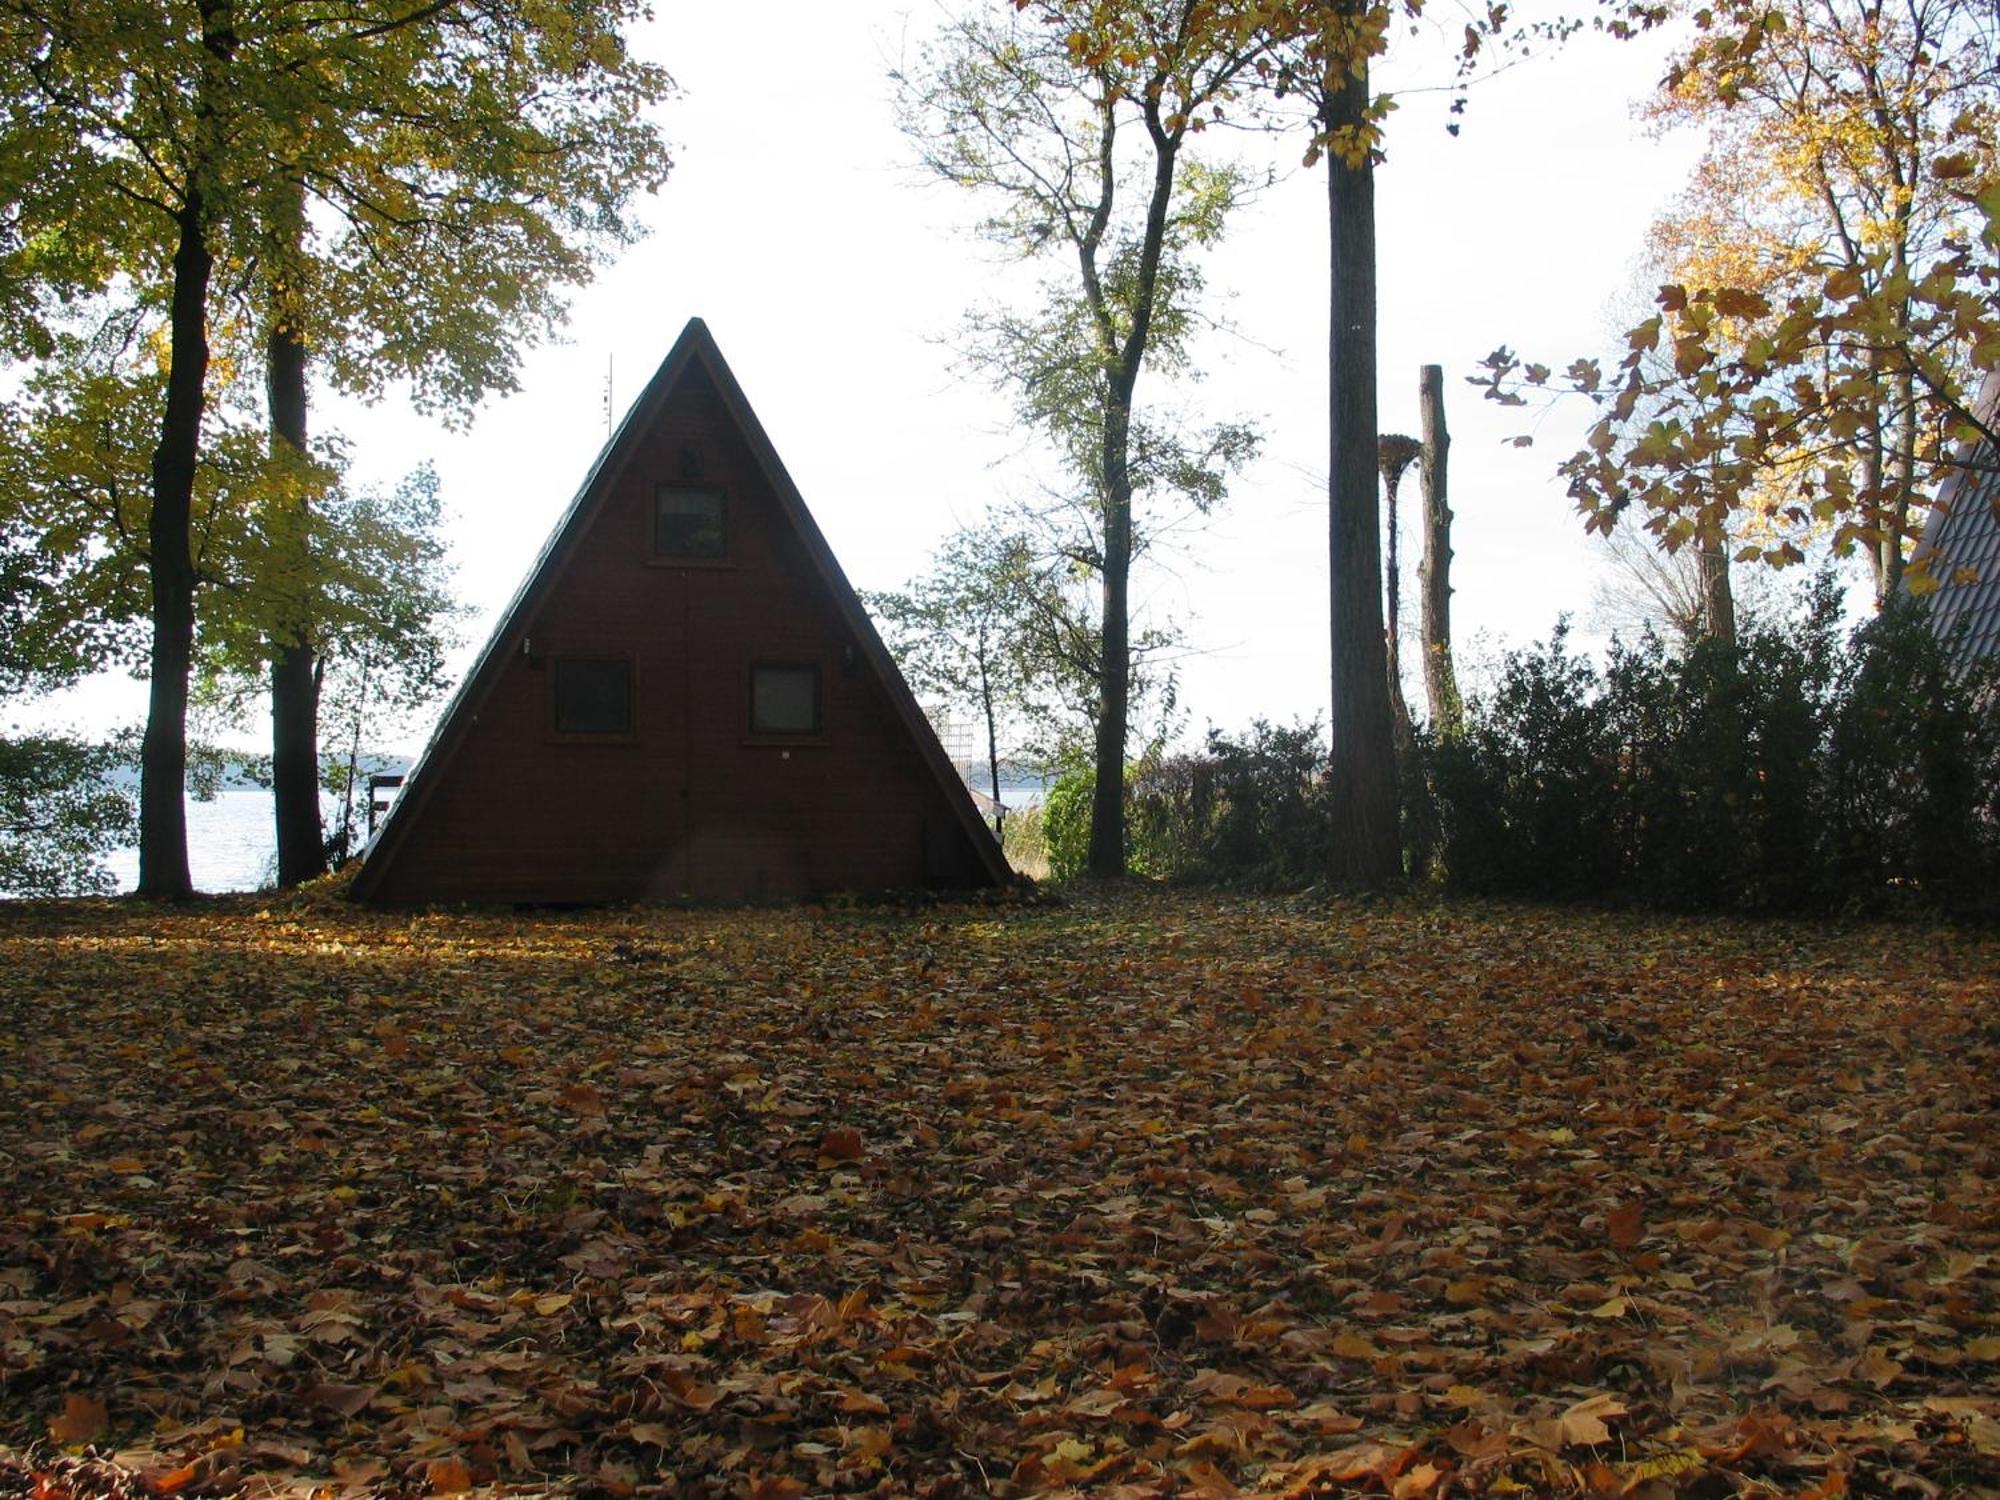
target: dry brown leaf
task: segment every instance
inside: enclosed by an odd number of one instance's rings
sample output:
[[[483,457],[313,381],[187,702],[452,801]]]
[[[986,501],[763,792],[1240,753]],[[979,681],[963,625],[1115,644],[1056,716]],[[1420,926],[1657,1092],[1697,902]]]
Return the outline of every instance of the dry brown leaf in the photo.
[[[105,1434],[109,1425],[107,1405],[103,1398],[74,1392],[66,1396],[62,1412],[48,1421],[47,1428],[50,1440],[68,1446],[94,1442]]]

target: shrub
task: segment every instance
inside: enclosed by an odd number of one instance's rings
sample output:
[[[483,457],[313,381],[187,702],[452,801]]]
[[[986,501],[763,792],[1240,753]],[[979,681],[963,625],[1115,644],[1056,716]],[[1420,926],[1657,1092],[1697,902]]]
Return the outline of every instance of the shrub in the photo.
[[[1087,867],[1095,774],[1088,767],[1065,771],[1049,786],[1041,808],[1041,830],[1050,879],[1061,881],[1074,879]]]
[[[1960,910],[1983,901],[2000,873],[2000,758],[1990,671],[1956,679],[1918,604],[1899,599],[1842,645],[1832,589],[1822,582],[1797,621],[1749,630],[1734,647],[1705,642],[1675,657],[1650,633],[1635,645],[1615,644],[1603,675],[1567,650],[1565,632],[1507,659],[1495,693],[1472,704],[1459,739],[1422,745],[1420,760],[1448,884],[1467,891],[1557,898],[1593,895],[1682,909],[1866,909],[1913,894],[1930,906]]]
[[[1272,889],[1297,888],[1320,880],[1327,866],[1329,822],[1325,800],[1326,751],[1317,722],[1280,728],[1259,719],[1246,737],[1237,740],[1211,728],[1205,754],[1157,760],[1136,767],[1128,792],[1132,863],[1136,871],[1167,880]]]

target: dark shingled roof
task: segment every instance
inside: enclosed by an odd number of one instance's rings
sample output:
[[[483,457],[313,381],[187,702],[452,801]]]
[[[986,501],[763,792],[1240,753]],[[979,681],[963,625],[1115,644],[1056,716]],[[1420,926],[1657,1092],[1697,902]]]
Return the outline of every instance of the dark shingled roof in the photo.
[[[1964,445],[1956,456],[1956,466],[1940,488],[1937,503],[1925,524],[1916,556],[1929,558],[1941,586],[1930,597],[1933,630],[1968,662],[1982,658],[2000,660],[2000,445],[1989,440]],[[2000,371],[1989,372],[1978,396],[1977,409],[1990,428],[2000,422]]]

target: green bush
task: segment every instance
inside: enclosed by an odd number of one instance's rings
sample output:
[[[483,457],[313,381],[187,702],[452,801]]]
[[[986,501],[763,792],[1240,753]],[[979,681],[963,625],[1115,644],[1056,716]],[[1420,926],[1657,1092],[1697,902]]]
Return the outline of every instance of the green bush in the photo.
[[[1988,905],[2000,877],[2000,732],[1991,670],[1956,678],[1918,603],[1899,599],[1842,643],[1832,588],[1822,583],[1797,621],[1748,631],[1734,647],[1707,643],[1675,657],[1654,636],[1613,648],[1603,674],[1567,650],[1565,632],[1507,659],[1494,694],[1470,704],[1464,734],[1449,743],[1424,743],[1419,757],[1446,883],[1471,893],[1621,899],[1667,908],[1785,911],[1881,908],[1891,902],[1960,911]]]
[[[1327,867],[1329,819],[1325,799],[1326,750],[1318,723],[1281,727],[1259,720],[1241,740],[1211,729],[1204,754],[1154,760],[1135,767],[1128,789],[1128,827],[1132,867],[1140,873],[1171,881],[1271,889],[1298,888],[1321,880]]]
[[[1087,867],[1094,791],[1094,773],[1086,767],[1067,770],[1049,786],[1041,808],[1041,830],[1050,879],[1060,881],[1075,879]]]

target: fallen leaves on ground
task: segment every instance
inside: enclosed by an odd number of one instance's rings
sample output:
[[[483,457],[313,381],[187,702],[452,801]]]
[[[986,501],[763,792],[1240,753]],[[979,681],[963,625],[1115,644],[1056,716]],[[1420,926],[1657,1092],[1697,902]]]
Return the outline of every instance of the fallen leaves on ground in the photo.
[[[2000,1219],[1994,1189],[2000,943],[1955,931],[1727,924],[1480,907],[1374,906],[1136,892],[1056,907],[387,916],[312,897],[169,910],[87,903],[0,911],[0,1494],[671,1493],[769,1499],[810,1494],[1581,1494],[1948,1492],[2000,1485]]]

